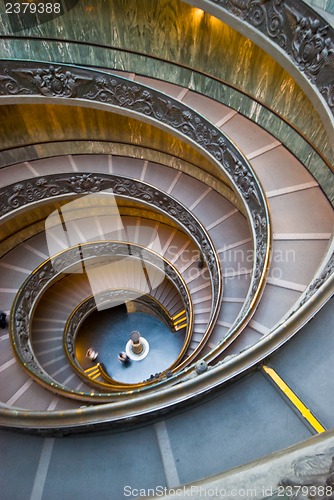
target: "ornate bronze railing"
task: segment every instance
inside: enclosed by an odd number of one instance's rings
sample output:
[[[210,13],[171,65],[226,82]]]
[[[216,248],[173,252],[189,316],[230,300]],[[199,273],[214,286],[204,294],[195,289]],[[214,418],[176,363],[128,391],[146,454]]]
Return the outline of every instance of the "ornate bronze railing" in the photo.
[[[211,311],[206,333],[197,348],[191,355],[191,359],[195,358],[200,350],[205,344],[211,332],[220,309],[222,292],[222,279],[220,261],[210,237],[204,227],[198,220],[187,208],[172,197],[149,184],[119,175],[75,173],[75,174],[66,173],[25,180],[19,183],[8,186],[0,191],[0,217],[4,220],[17,211],[25,208],[27,204],[36,203],[48,199],[69,197],[75,195],[84,195],[101,192],[112,189],[115,196],[131,199],[143,203],[160,211],[172,219],[195,241],[202,253],[206,265],[209,271],[212,291]],[[253,296],[258,292],[254,287]]]
[[[0,94],[10,96],[23,96],[29,102],[50,99],[64,104],[68,101],[80,103],[83,98],[86,106],[89,100],[92,107],[96,106],[120,112],[131,113],[160,127],[168,130],[190,142],[210,158],[214,165],[224,171],[244,204],[251,226],[254,243],[254,263],[250,289],[236,323],[234,336],[239,334],[247,323],[247,318],[254,312],[262,294],[265,282],[265,277],[269,261],[271,244],[271,234],[268,209],[262,188],[251,167],[245,158],[221,131],[200,115],[182,103],[155,90],[118,76],[66,66],[57,67],[39,63],[22,63],[13,61],[5,64],[0,75],[2,83]],[[100,180],[101,176],[84,174],[86,179],[74,175],[72,192],[83,193],[98,191],[102,188]],[[141,200],[154,204],[154,187],[147,193],[141,192]],[[167,214],[184,223],[175,205]],[[212,275],[213,287],[221,293],[221,282],[219,285],[219,275]],[[212,330],[217,314],[213,314],[207,329],[208,335]],[[23,192],[13,193],[14,200],[25,199]],[[198,243],[207,255],[207,239]],[[212,268],[213,255],[205,260],[208,268]],[[119,191],[115,190],[115,194],[122,194],[124,186],[118,185]],[[167,204],[160,198],[160,208]],[[52,191],[52,187],[46,184],[44,189]],[[128,185],[134,182],[129,178]],[[125,192],[130,190],[125,186]]]
[[[239,334],[254,312],[263,290],[270,254],[271,235],[268,210],[263,190],[252,169],[241,153],[226,137],[222,132],[201,116],[180,102],[161,93],[120,77],[77,68],[49,66],[41,63],[25,63],[11,62],[2,71],[2,95],[7,95],[9,99],[4,98],[4,104],[19,96],[27,102],[41,102],[50,100],[64,104],[80,104],[84,100],[86,106],[89,100],[92,107],[96,106],[119,112],[131,113],[170,131],[191,143],[206,155],[218,169],[223,169],[244,205],[250,222],[254,243],[254,262],[250,289],[236,323]],[[152,186],[129,179],[120,179],[120,176],[94,175],[76,173],[69,175],[49,176],[15,184],[1,192],[1,203],[4,216],[12,210],[17,212],[31,202],[57,196],[61,197],[100,191],[111,187],[116,195],[134,197],[165,212],[182,226],[197,242],[203,253],[206,264],[211,273],[212,285],[218,298],[221,294],[221,272],[212,272],[214,268],[218,271],[219,265],[215,267],[215,252],[211,250],[207,234],[202,226],[191,224],[195,220],[184,207],[166,195],[161,193]],[[207,328],[206,337],[212,331],[220,306],[220,301],[217,302]],[[36,277],[36,287],[39,279],[43,279],[43,272]]]
[[[204,1],[184,0],[188,3],[200,7],[203,2],[203,9],[212,12],[212,7],[217,16],[220,9],[222,13],[227,12],[241,22],[247,24],[260,33],[272,43],[276,45],[285,55],[319,92],[332,115],[334,114],[334,85],[333,81],[334,65],[334,28],[307,4],[301,0],[293,0],[289,1],[281,0],[208,0]],[[226,14],[223,19],[226,23]]]
[[[97,259],[108,257],[129,257],[128,243],[108,241],[81,244],[59,253],[41,264],[26,280],[18,292],[12,307],[10,323],[11,339],[14,351],[20,363],[33,379],[55,392],[77,399],[92,399],[97,397],[106,399],[106,393],[85,393],[81,391],[69,390],[55,380],[45,371],[35,355],[31,340],[31,325],[36,307],[46,290],[64,273],[68,273],[77,268],[77,264],[82,262],[82,248],[85,255],[85,262],[92,262]],[[174,364],[183,358],[191,339],[193,323],[193,308],[189,291],[183,279],[177,270],[166,260],[151,250],[135,245],[131,245],[131,258],[141,260],[162,271],[164,275],[177,289],[187,312],[187,330],[184,344],[177,359]],[[73,357],[73,345],[70,338],[80,318],[74,317],[71,322],[72,327],[67,330],[66,346],[70,356],[72,366],[76,367]],[[144,384],[136,384],[136,389],[141,388]],[[83,311],[79,309],[79,317]]]
[[[109,376],[109,383],[105,384],[90,380],[85,374],[75,354],[75,344],[77,335],[84,321],[91,313],[97,309],[97,303],[100,305],[107,304],[112,305],[113,300],[117,302],[121,299],[125,302],[130,301],[138,301],[159,314],[164,320],[171,330],[173,326],[171,321],[171,317],[166,308],[157,300],[152,296],[148,294],[143,294],[138,290],[124,289],[118,290],[107,290],[96,295],[88,297],[76,307],[69,317],[64,328],[63,341],[64,349],[71,365],[81,378],[91,385],[98,389],[121,390],[137,388],[148,384],[128,384],[117,381]],[[175,286],[183,288],[183,294],[180,293],[180,308],[183,304],[188,325],[193,323],[193,308],[189,291],[182,277],[174,270],[177,277],[176,283],[170,274],[169,279]],[[173,366],[177,366],[179,361],[185,354],[191,340],[191,329],[187,327],[183,347],[177,359],[173,362]],[[170,264],[165,261],[168,267],[173,268]],[[183,297],[187,297],[187,302],[183,301]],[[166,368],[164,372],[170,371],[170,368]]]
[[[200,375],[193,374],[190,369],[184,370],[183,374],[174,375],[167,383],[154,385],[154,392],[141,393],[139,398],[130,397],[126,399],[120,394],[118,400],[111,404],[107,404],[65,411],[45,412],[28,411],[20,412],[16,409],[10,409],[2,406],[0,412],[0,424],[8,428],[21,429],[27,429],[42,434],[58,433],[62,435],[67,433],[89,431],[96,429],[122,428],[133,421],[147,423],[147,419],[166,412],[166,408],[173,408],[179,405],[189,405],[190,400],[199,400],[207,393],[236,376],[249,370],[262,360],[277,348],[277,336],[282,344],[304,325],[333,294],[334,286],[334,274],[323,280],[324,268],[319,273],[321,283],[314,293],[313,297],[300,307],[297,315],[293,315],[277,328],[274,335],[268,335],[255,345],[236,356],[218,364],[213,368],[209,368]],[[317,282],[317,276],[313,283]]]

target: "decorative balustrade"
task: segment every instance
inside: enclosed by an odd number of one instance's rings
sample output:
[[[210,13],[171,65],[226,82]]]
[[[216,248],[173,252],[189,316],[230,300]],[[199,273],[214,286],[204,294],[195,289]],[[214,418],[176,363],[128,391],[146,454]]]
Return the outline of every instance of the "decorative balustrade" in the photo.
[[[31,341],[31,325],[35,308],[45,292],[59,277],[63,273],[70,273],[77,268],[78,263],[82,263],[82,250],[84,250],[85,258],[85,263],[92,263],[98,259],[114,257],[129,258],[129,243],[107,241],[103,242],[81,244],[64,251],[42,263],[26,280],[17,294],[12,308],[11,319],[11,336],[13,347],[20,362],[33,378],[45,385],[51,385],[54,392],[67,392],[69,397],[79,398],[83,399],[83,392],[68,390],[50,377],[36,358]],[[169,280],[178,291],[184,306],[187,312],[188,326],[184,345],[175,363],[179,361],[184,355],[191,339],[193,320],[193,309],[189,292],[184,280],[178,272],[170,263],[154,252],[138,245],[131,245],[131,259],[136,259],[162,271],[164,276]],[[87,301],[75,311],[66,329],[66,350],[72,360],[72,366],[75,366],[73,354],[74,350],[73,337],[79,325],[87,313],[87,307],[92,307],[91,302]],[[98,303],[107,298],[107,290],[104,295],[92,297],[91,301]],[[94,396],[105,397],[105,394],[87,394],[86,396],[90,399]]]
[[[80,100],[89,101],[93,104],[105,105],[107,109],[130,112],[174,133],[191,142],[200,150],[211,158],[212,162],[228,176],[236,191],[241,198],[246,208],[252,225],[256,258],[252,282],[252,294],[261,287],[269,257],[270,239],[269,215],[263,191],[250,165],[234,144],[231,143],[221,130],[217,128],[202,116],[181,102],[158,91],[118,76],[64,65],[57,67],[39,63],[11,61],[3,63],[0,67],[0,96],[24,96],[26,102],[35,97],[59,100],[64,104],[70,99],[80,105]],[[98,192],[101,188],[98,176],[87,176],[85,178],[73,176],[73,191],[77,193]],[[17,184],[13,201],[26,196]],[[153,195],[154,191],[149,194],[141,193],[143,201],[149,201],[149,197]],[[122,189],[129,191],[128,186],[119,186],[119,195]],[[164,200],[160,199],[160,205],[168,207]],[[247,297],[248,304],[253,303],[253,297]],[[176,210],[171,216],[180,217]],[[52,190],[51,185],[44,188]]]
[[[0,95],[10,97],[23,96],[29,103],[29,97],[65,100],[84,100],[133,113],[166,127],[192,142],[201,150],[207,153],[216,165],[223,169],[246,206],[253,233],[256,259],[254,264],[251,288],[234,328],[238,329],[249,320],[249,313],[254,310],[260,298],[270,254],[270,224],[265,198],[260,185],[247,162],[222,133],[202,117],[179,102],[160,93],[116,76],[65,66],[56,67],[38,63],[6,62],[0,72]],[[334,31],[303,2],[296,0],[285,2],[281,0],[207,0],[251,25],[275,43],[318,90],[333,114],[334,100],[334,87],[332,79],[334,64]],[[171,378],[169,384],[183,381],[181,394],[177,387],[159,386],[157,394],[148,393],[146,398],[134,398],[117,403],[112,410],[108,405],[80,410],[80,417],[76,411],[40,417],[32,413],[25,422],[41,428],[57,427],[62,416],[62,426],[69,429],[76,426],[84,429],[92,421],[103,427],[103,420],[109,428],[111,421],[137,415],[158,412],[162,408],[183,402],[215,387],[239,373],[244,372],[265,356],[271,350],[266,344],[273,344],[275,336],[271,335],[239,356],[204,371],[197,377],[194,369],[188,368]],[[54,183],[56,176],[48,177],[17,184],[0,193],[4,216],[32,202],[54,196],[62,196],[70,193],[84,194],[100,190],[102,176],[75,174],[63,184]],[[333,254],[330,254],[316,279],[309,286],[300,304],[302,311],[301,318],[297,313],[288,318],[278,329],[277,335],[291,335],[304,324],[305,319],[314,308],[315,299],[319,299],[328,284],[327,297],[332,293],[333,274]],[[38,297],[33,287],[45,284],[45,269],[41,266],[33,275],[31,288],[25,296],[25,307],[29,307]],[[17,339],[24,349],[30,343],[24,332],[29,324],[29,320],[18,307],[16,319],[19,327]],[[155,203],[155,188],[150,186],[149,199],[141,199],[157,208],[168,207],[167,213],[177,221],[180,214],[161,198]],[[1,409],[2,418],[9,422],[13,415],[9,409]],[[206,240],[200,238],[202,251],[205,257],[208,249]],[[134,181],[128,179],[126,189],[131,198],[131,186]],[[191,224],[180,221],[191,234]],[[208,267],[212,267],[210,254],[206,259]],[[34,361],[28,355],[26,362]],[[145,198],[146,194],[142,189],[141,194]]]
[[[12,62],[6,64],[0,76],[0,94],[10,97],[23,96],[29,103],[29,98],[51,99],[65,104],[68,99],[80,105],[80,99],[107,106],[114,110],[125,110],[170,130],[191,142],[212,160],[216,167],[224,171],[244,205],[250,221],[254,242],[254,264],[250,290],[236,322],[238,331],[242,330],[259,300],[263,289],[270,251],[270,229],[269,216],[264,193],[248,162],[223,133],[200,115],[178,101],[168,97],[161,93],[125,79],[107,74],[68,67],[55,67],[42,64]],[[51,198],[95,193],[107,189],[112,189],[115,195],[138,200],[164,212],[184,228],[199,246],[211,275],[214,303],[204,342],[214,326],[219,309],[222,290],[220,264],[207,232],[188,210],[171,197],[144,183],[119,176],[74,173],[48,176],[21,182],[5,188],[0,193],[0,203],[3,218],[24,209],[27,205]],[[37,301],[39,292],[46,279],[47,269],[42,266],[34,273],[29,290],[23,295],[19,293],[14,305],[17,315],[11,321],[14,334],[14,346],[19,341],[23,362],[33,368],[37,376],[44,376],[31,353],[28,332],[30,316]]]
[[[171,316],[162,304],[149,294],[142,294],[141,290],[121,289],[107,290],[96,295],[89,297],[79,304],[67,320],[63,335],[65,351],[70,363],[77,373],[87,381],[87,377],[77,359],[75,352],[75,346],[76,338],[81,326],[85,320],[91,313],[97,309],[97,304],[101,305],[106,304],[112,306],[113,302],[119,303],[120,298],[124,302],[132,301],[139,302],[156,312],[162,317],[171,330],[173,328],[173,324]],[[191,328],[187,327],[193,323],[193,309],[190,295],[185,283],[172,266],[165,261],[164,262],[165,269],[168,269],[168,275],[169,279],[177,289],[182,291],[180,294],[180,301],[184,308],[183,315],[186,319],[187,329],[183,347],[178,357],[173,364],[175,367],[185,354],[191,340]],[[101,390],[103,386],[111,389],[137,388],[145,384],[127,384],[118,382],[109,377],[108,384],[95,383],[95,387]]]
[[[334,67],[334,28],[302,0],[285,1],[281,0],[206,0],[203,4],[204,11],[211,4],[231,14],[258,31],[274,44],[278,46],[293,63],[296,67],[317,89],[324,99],[331,113],[334,114],[334,85],[333,81]],[[184,0],[188,3],[193,4],[193,0]],[[200,6],[201,2],[196,1],[196,7]]]
[[[247,323],[247,318],[254,312],[263,291],[270,256],[271,242],[271,234],[269,214],[263,190],[247,160],[222,132],[202,116],[180,102],[155,90],[118,76],[64,65],[57,67],[39,63],[11,61],[4,63],[0,76],[0,95],[6,96],[10,99],[14,96],[23,96],[27,101],[48,98],[64,104],[69,100],[80,105],[81,99],[94,105],[119,112],[133,113],[141,118],[170,131],[193,144],[208,157],[217,168],[223,170],[243,203],[250,222],[254,244],[254,261],[250,289],[236,322],[233,336],[238,335]],[[115,176],[115,183],[108,185],[117,194],[134,197],[165,211],[167,215],[178,221],[197,242],[204,254],[206,263],[211,273],[213,288],[221,295],[220,273],[212,274],[214,254],[209,251],[208,236],[202,237],[194,225],[188,222],[190,215],[182,205],[159,193],[155,188],[131,179],[123,180]],[[83,174],[75,174],[61,184],[62,193],[85,194],[106,188],[107,176]],[[14,191],[0,199],[1,204],[23,205],[29,202],[29,195],[36,199],[36,181],[31,181],[30,185],[17,184]],[[52,195],[56,187],[48,183],[49,177],[38,179],[38,196]],[[203,344],[212,330],[219,308],[217,303],[216,311],[211,317]],[[202,227],[200,233],[205,232]]]
[[[55,198],[62,198],[74,195],[84,195],[106,191],[111,189],[115,196],[134,200],[159,210],[172,219],[194,240],[202,252],[205,263],[209,271],[212,288],[212,300],[210,318],[205,336],[200,344],[200,348],[204,345],[213,328],[215,319],[219,312],[222,293],[222,278],[219,258],[209,235],[203,226],[193,214],[184,206],[169,195],[146,183],[122,176],[117,175],[77,173],[73,174],[57,174],[23,181],[6,187],[0,190],[0,218],[4,220],[20,209],[24,209],[27,205]],[[253,295],[257,295],[255,287]]]

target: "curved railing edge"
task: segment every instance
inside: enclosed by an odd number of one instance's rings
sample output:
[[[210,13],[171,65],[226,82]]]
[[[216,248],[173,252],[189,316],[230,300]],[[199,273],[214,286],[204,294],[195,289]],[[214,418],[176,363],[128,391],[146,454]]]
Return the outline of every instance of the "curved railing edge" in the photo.
[[[90,431],[96,429],[123,427],[128,424],[153,418],[164,413],[180,404],[189,404],[189,400],[199,400],[208,389],[213,390],[236,376],[236,364],[239,365],[238,375],[255,368],[260,361],[268,357],[268,351],[262,344],[262,352],[255,361],[252,348],[246,350],[237,357],[233,357],[214,368],[209,369],[200,375],[190,374],[190,378],[177,387],[181,390],[175,391],[175,387],[166,387],[159,392],[158,405],[156,399],[157,393],[144,394],[138,399],[129,399],[125,401],[72,410],[48,412],[10,408],[0,405],[0,426],[5,428],[20,429],[43,434],[58,434],[62,435],[68,433]],[[326,280],[316,293],[322,296],[321,305],[318,300],[312,300],[312,313],[314,314],[334,295],[334,276],[330,280]],[[285,335],[292,330],[299,330],[310,318],[310,307],[303,304],[303,314],[307,308],[306,316],[295,325],[290,319],[280,327],[281,333]],[[268,338],[264,342],[272,342],[272,339]],[[224,374],[220,373],[223,366]]]
[[[73,369],[87,384],[97,389],[102,388],[119,391],[124,390],[134,390],[148,385],[146,382],[133,384],[120,382],[109,376],[110,380],[112,380],[112,385],[97,381],[92,380],[87,377],[79,363],[78,363],[74,354],[72,354],[73,349],[69,349],[69,342],[66,338],[69,329],[74,317],[79,311],[83,305],[93,298],[93,296],[89,296],[84,300],[72,311],[65,325],[63,336],[63,346],[68,359]],[[186,288],[190,305],[189,310],[183,302],[183,304],[187,317],[187,329],[183,347],[177,358],[172,365],[177,365],[179,361],[184,355],[188,347],[191,340],[191,335],[194,313],[189,290]],[[80,316],[80,320],[76,323],[75,330],[71,335],[74,341],[80,327],[87,317],[97,307],[96,305],[91,308],[82,316]],[[164,309],[164,306],[157,300],[152,297],[149,297],[160,305],[158,306]],[[127,292],[138,292],[138,290],[132,289],[126,289]],[[162,371],[165,372],[170,371],[172,367],[168,367]],[[101,294],[105,292],[100,292],[95,298],[100,299]],[[186,284],[178,272],[181,281],[185,286]],[[108,290],[110,293],[119,291],[119,289],[115,290]],[[144,301],[145,296],[143,294],[140,298]],[[182,296],[180,296],[180,300],[182,300]]]
[[[13,302],[10,318],[10,336],[14,352],[19,363],[32,378],[46,388],[50,387],[53,392],[76,399],[84,400],[84,398],[95,401],[97,397],[103,400],[108,400],[108,395],[99,393],[87,393],[66,388],[51,377],[43,368],[34,354],[34,350],[31,344],[30,333],[34,311],[45,290],[65,272],[79,262],[81,257],[76,249],[85,247],[86,258],[97,258],[93,255],[88,257],[90,247],[94,250],[96,246],[103,247],[108,251],[109,247],[114,245],[127,249],[128,244],[124,242],[104,241],[98,242],[91,242],[74,246],[41,263],[26,279],[20,288]],[[190,342],[193,325],[193,308],[190,293],[186,284],[179,272],[165,259],[152,250],[133,244],[133,251],[135,247],[156,259],[163,261],[168,267],[168,273],[165,269],[167,279],[171,279],[169,275],[172,270],[182,284],[189,303],[190,308],[186,307],[189,317],[189,321],[185,343],[177,359],[182,359]],[[29,291],[25,287],[41,273],[43,277],[44,285],[38,289],[34,280]],[[52,261],[63,258],[65,263],[60,270],[53,270]],[[29,308],[25,317],[22,312],[22,300],[29,300]],[[67,254],[74,254],[79,260],[66,260]],[[47,266],[54,271],[53,275],[47,279]],[[135,384],[134,390],[138,390],[146,384]],[[127,385],[124,391],[129,394],[130,389]],[[101,256],[100,252],[97,257]]]
[[[241,2],[234,0],[185,0],[185,2],[209,12],[225,22],[230,18],[247,32],[247,36],[252,39],[261,46],[261,40],[266,40],[267,44],[274,48],[279,58],[283,57],[295,67],[296,71],[308,84],[310,89],[317,94],[318,100],[323,106],[331,126],[330,134],[333,138],[334,112],[334,87],[330,71],[326,72],[329,65],[334,70],[334,27],[308,4],[301,0],[295,0],[291,2],[285,2],[281,0],[256,0],[245,2]]]
[[[84,68],[76,68],[73,74],[60,68],[40,64],[41,68],[35,69],[33,63],[26,63],[22,69],[15,69],[15,65],[12,61],[10,68],[4,70],[3,80],[10,82],[10,92],[5,85],[3,95],[20,95],[20,99],[41,94],[43,99],[52,100],[61,97],[62,102],[74,98],[87,103],[96,102],[100,105],[117,109],[121,109],[123,113],[133,113],[148,121],[152,121],[158,126],[172,131],[194,145],[208,156],[216,166],[222,169],[231,182],[246,208],[254,237],[255,256],[251,281],[251,287],[239,317],[242,318],[246,313],[249,305],[259,301],[263,290],[264,282],[263,278],[267,272],[271,246],[267,243],[271,241],[270,222],[266,198],[262,187],[251,166],[238,149],[221,131],[198,113],[193,111],[182,103],[155,90],[114,75],[89,71]],[[58,83],[59,90],[55,93],[52,84]],[[210,325],[211,331],[213,327],[213,320]],[[67,69],[72,66],[62,65]]]

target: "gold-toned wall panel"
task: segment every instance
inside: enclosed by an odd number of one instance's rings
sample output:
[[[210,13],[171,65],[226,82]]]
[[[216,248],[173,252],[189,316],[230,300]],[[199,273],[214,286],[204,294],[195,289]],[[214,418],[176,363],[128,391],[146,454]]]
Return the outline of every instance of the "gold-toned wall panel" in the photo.
[[[109,68],[114,67],[140,73],[140,67],[129,67],[129,60],[126,54],[109,55],[104,51],[104,47],[115,47],[132,51],[193,68],[222,80],[254,97],[284,117],[311,139],[324,154],[330,154],[330,146],[320,117],[308,98],[288,73],[271,57],[250,40],[214,17],[178,0],[94,0],[94,2],[82,0],[69,12],[60,18],[52,20],[48,23],[14,34],[21,37],[30,36],[59,39],[58,45],[45,42],[33,46],[28,42],[21,46],[9,41],[4,43],[1,55],[6,58],[10,57],[48,60],[91,65]],[[150,72],[151,76],[161,77],[159,61],[153,59],[148,62],[152,67]],[[11,34],[11,28],[4,16],[1,21],[3,34]],[[93,46],[65,44],[60,41],[68,39]],[[168,75],[162,76],[168,80]]]
[[[218,177],[217,171],[208,160],[189,145],[170,134],[149,124],[128,117],[90,108],[82,108],[74,106],[48,105],[22,105],[1,106],[0,126],[1,146],[2,150],[34,144],[53,141],[96,140],[108,141],[136,145],[153,149],[175,156],[200,167]]]
[[[52,200],[48,200],[42,204],[33,207],[29,207],[13,216],[10,220],[1,225],[0,242],[0,257],[4,255],[16,246],[38,234],[45,231],[45,219],[54,211],[74,199],[74,197],[67,197],[66,199]],[[133,201],[122,199],[118,199],[117,205],[122,216],[139,217],[143,219],[147,219],[162,223],[174,228],[181,230],[178,224],[160,212],[147,208]],[[91,207],[87,210],[82,208],[76,214],[78,219],[95,216],[105,215],[105,209],[98,207]]]

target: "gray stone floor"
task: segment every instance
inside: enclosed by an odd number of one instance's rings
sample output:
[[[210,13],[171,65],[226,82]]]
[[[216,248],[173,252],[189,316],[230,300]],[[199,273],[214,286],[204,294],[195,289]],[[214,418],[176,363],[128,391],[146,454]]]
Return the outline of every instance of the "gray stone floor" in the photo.
[[[294,390],[304,403],[317,417],[327,429],[334,428],[334,393],[333,388],[334,370],[334,299],[333,297],[314,319],[309,322],[294,338],[273,357],[270,364]]]
[[[104,500],[127,498],[129,492],[136,493],[133,489],[149,489],[171,487],[197,480],[229,469],[306,439],[311,435],[311,431],[264,375],[260,371],[256,371],[205,403],[170,417],[163,421],[126,432],[71,436],[63,438],[44,438],[0,430],[1,455],[0,482],[1,498],[8,500],[50,500],[61,498],[65,500],[89,499],[96,496]],[[334,315],[331,300],[308,325],[278,353],[269,362],[312,410],[325,426],[333,426],[333,407],[334,399],[330,389],[333,378],[334,355],[332,331]]]
[[[150,376],[168,369],[179,355],[184,343],[184,329],[176,333],[171,331],[162,321],[152,315],[139,312],[128,314],[124,306],[95,312],[90,315],[83,324],[77,337],[76,342],[77,355],[80,365],[85,369],[96,364],[96,361],[87,361],[84,354],[91,345],[99,353],[97,361],[103,364],[108,374],[115,380],[126,383],[138,383],[150,378]],[[147,356],[139,361],[132,361],[125,365],[118,360],[119,352],[125,351],[132,330],[138,330],[148,343],[149,352]]]

